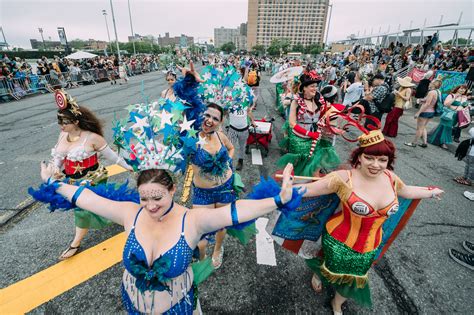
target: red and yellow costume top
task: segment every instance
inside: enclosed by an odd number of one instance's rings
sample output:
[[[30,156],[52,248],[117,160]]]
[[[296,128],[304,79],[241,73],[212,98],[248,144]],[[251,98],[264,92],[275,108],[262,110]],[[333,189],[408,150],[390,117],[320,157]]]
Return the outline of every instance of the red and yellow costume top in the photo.
[[[393,201],[382,209],[374,209],[374,207],[360,197],[353,191],[352,182],[352,172],[348,171],[349,178],[347,182],[342,179],[337,173],[330,174],[329,187],[334,189],[341,201],[341,211],[336,213],[330,218],[326,224],[326,229],[329,235],[354,250],[360,253],[365,253],[375,250],[380,244],[382,240],[382,225],[389,216],[397,211],[399,206],[398,203],[397,193],[404,185],[402,181],[395,175],[387,171],[384,172],[389,178],[393,188],[395,197]]]

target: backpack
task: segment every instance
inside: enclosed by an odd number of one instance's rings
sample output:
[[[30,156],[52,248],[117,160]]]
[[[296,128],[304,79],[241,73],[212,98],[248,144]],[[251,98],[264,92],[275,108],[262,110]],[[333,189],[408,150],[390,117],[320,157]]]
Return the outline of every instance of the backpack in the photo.
[[[436,90],[437,94],[437,100],[435,106],[435,116],[441,116],[443,114],[444,110],[444,105],[442,99],[441,94],[439,90]]]
[[[392,109],[395,103],[395,94],[390,92],[385,97],[378,105],[377,107],[381,113],[389,113]]]
[[[256,70],[251,70],[248,74],[247,80],[247,84],[250,86],[252,86],[256,85],[258,81],[258,77],[257,72]]]

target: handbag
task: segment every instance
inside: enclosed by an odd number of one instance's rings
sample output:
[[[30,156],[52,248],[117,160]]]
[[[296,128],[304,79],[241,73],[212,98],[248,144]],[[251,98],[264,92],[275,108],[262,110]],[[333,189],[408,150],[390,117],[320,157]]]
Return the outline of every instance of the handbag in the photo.
[[[407,101],[406,101],[403,106],[403,109],[406,110],[410,109],[412,108],[412,104],[411,99]]]
[[[465,106],[462,110],[458,111],[457,112],[458,125],[462,128],[470,124],[471,122],[470,109],[468,105],[466,108]]]
[[[453,120],[456,113],[456,112],[448,108],[444,108],[444,110],[442,114],[441,115],[440,119],[446,121],[451,121]]]

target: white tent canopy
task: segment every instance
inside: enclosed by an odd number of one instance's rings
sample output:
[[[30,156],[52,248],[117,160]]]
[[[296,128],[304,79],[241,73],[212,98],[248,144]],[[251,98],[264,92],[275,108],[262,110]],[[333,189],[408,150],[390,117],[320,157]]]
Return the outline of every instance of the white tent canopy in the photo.
[[[90,53],[82,51],[78,51],[76,52],[65,57],[65,58],[70,59],[88,59],[92,58],[97,57],[97,55]]]

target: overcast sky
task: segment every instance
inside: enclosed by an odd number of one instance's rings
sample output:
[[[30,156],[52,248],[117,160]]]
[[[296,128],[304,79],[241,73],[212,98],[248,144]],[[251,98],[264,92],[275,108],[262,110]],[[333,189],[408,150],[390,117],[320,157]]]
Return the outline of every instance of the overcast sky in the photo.
[[[57,27],[61,26],[65,28],[68,40],[79,38],[107,40],[107,34],[102,10],[107,9],[111,37],[115,38],[113,31],[109,0],[0,0],[0,24],[3,28],[7,41],[11,45],[30,48],[29,38],[41,39],[38,28],[43,27],[45,39],[58,40]],[[463,10],[461,24],[473,24],[473,0],[331,0],[333,7],[329,36],[329,41],[345,39],[351,33],[363,35],[364,31],[378,33],[380,27],[386,32],[389,26],[391,31],[397,30],[400,23],[402,29],[408,28],[413,20],[413,27],[422,26],[425,18],[427,18],[427,25],[436,25],[440,20],[440,16],[444,14],[443,23],[456,22]],[[247,20],[248,1],[244,0],[130,0],[134,32],[143,35],[163,36],[166,31],[172,36],[177,36],[183,33],[202,40],[212,38],[214,28],[222,26],[234,28]],[[131,33],[128,12],[127,0],[113,0],[119,40],[124,42]],[[442,34],[442,39],[448,39],[453,36],[452,32]],[[460,35],[467,37],[466,32]]]

